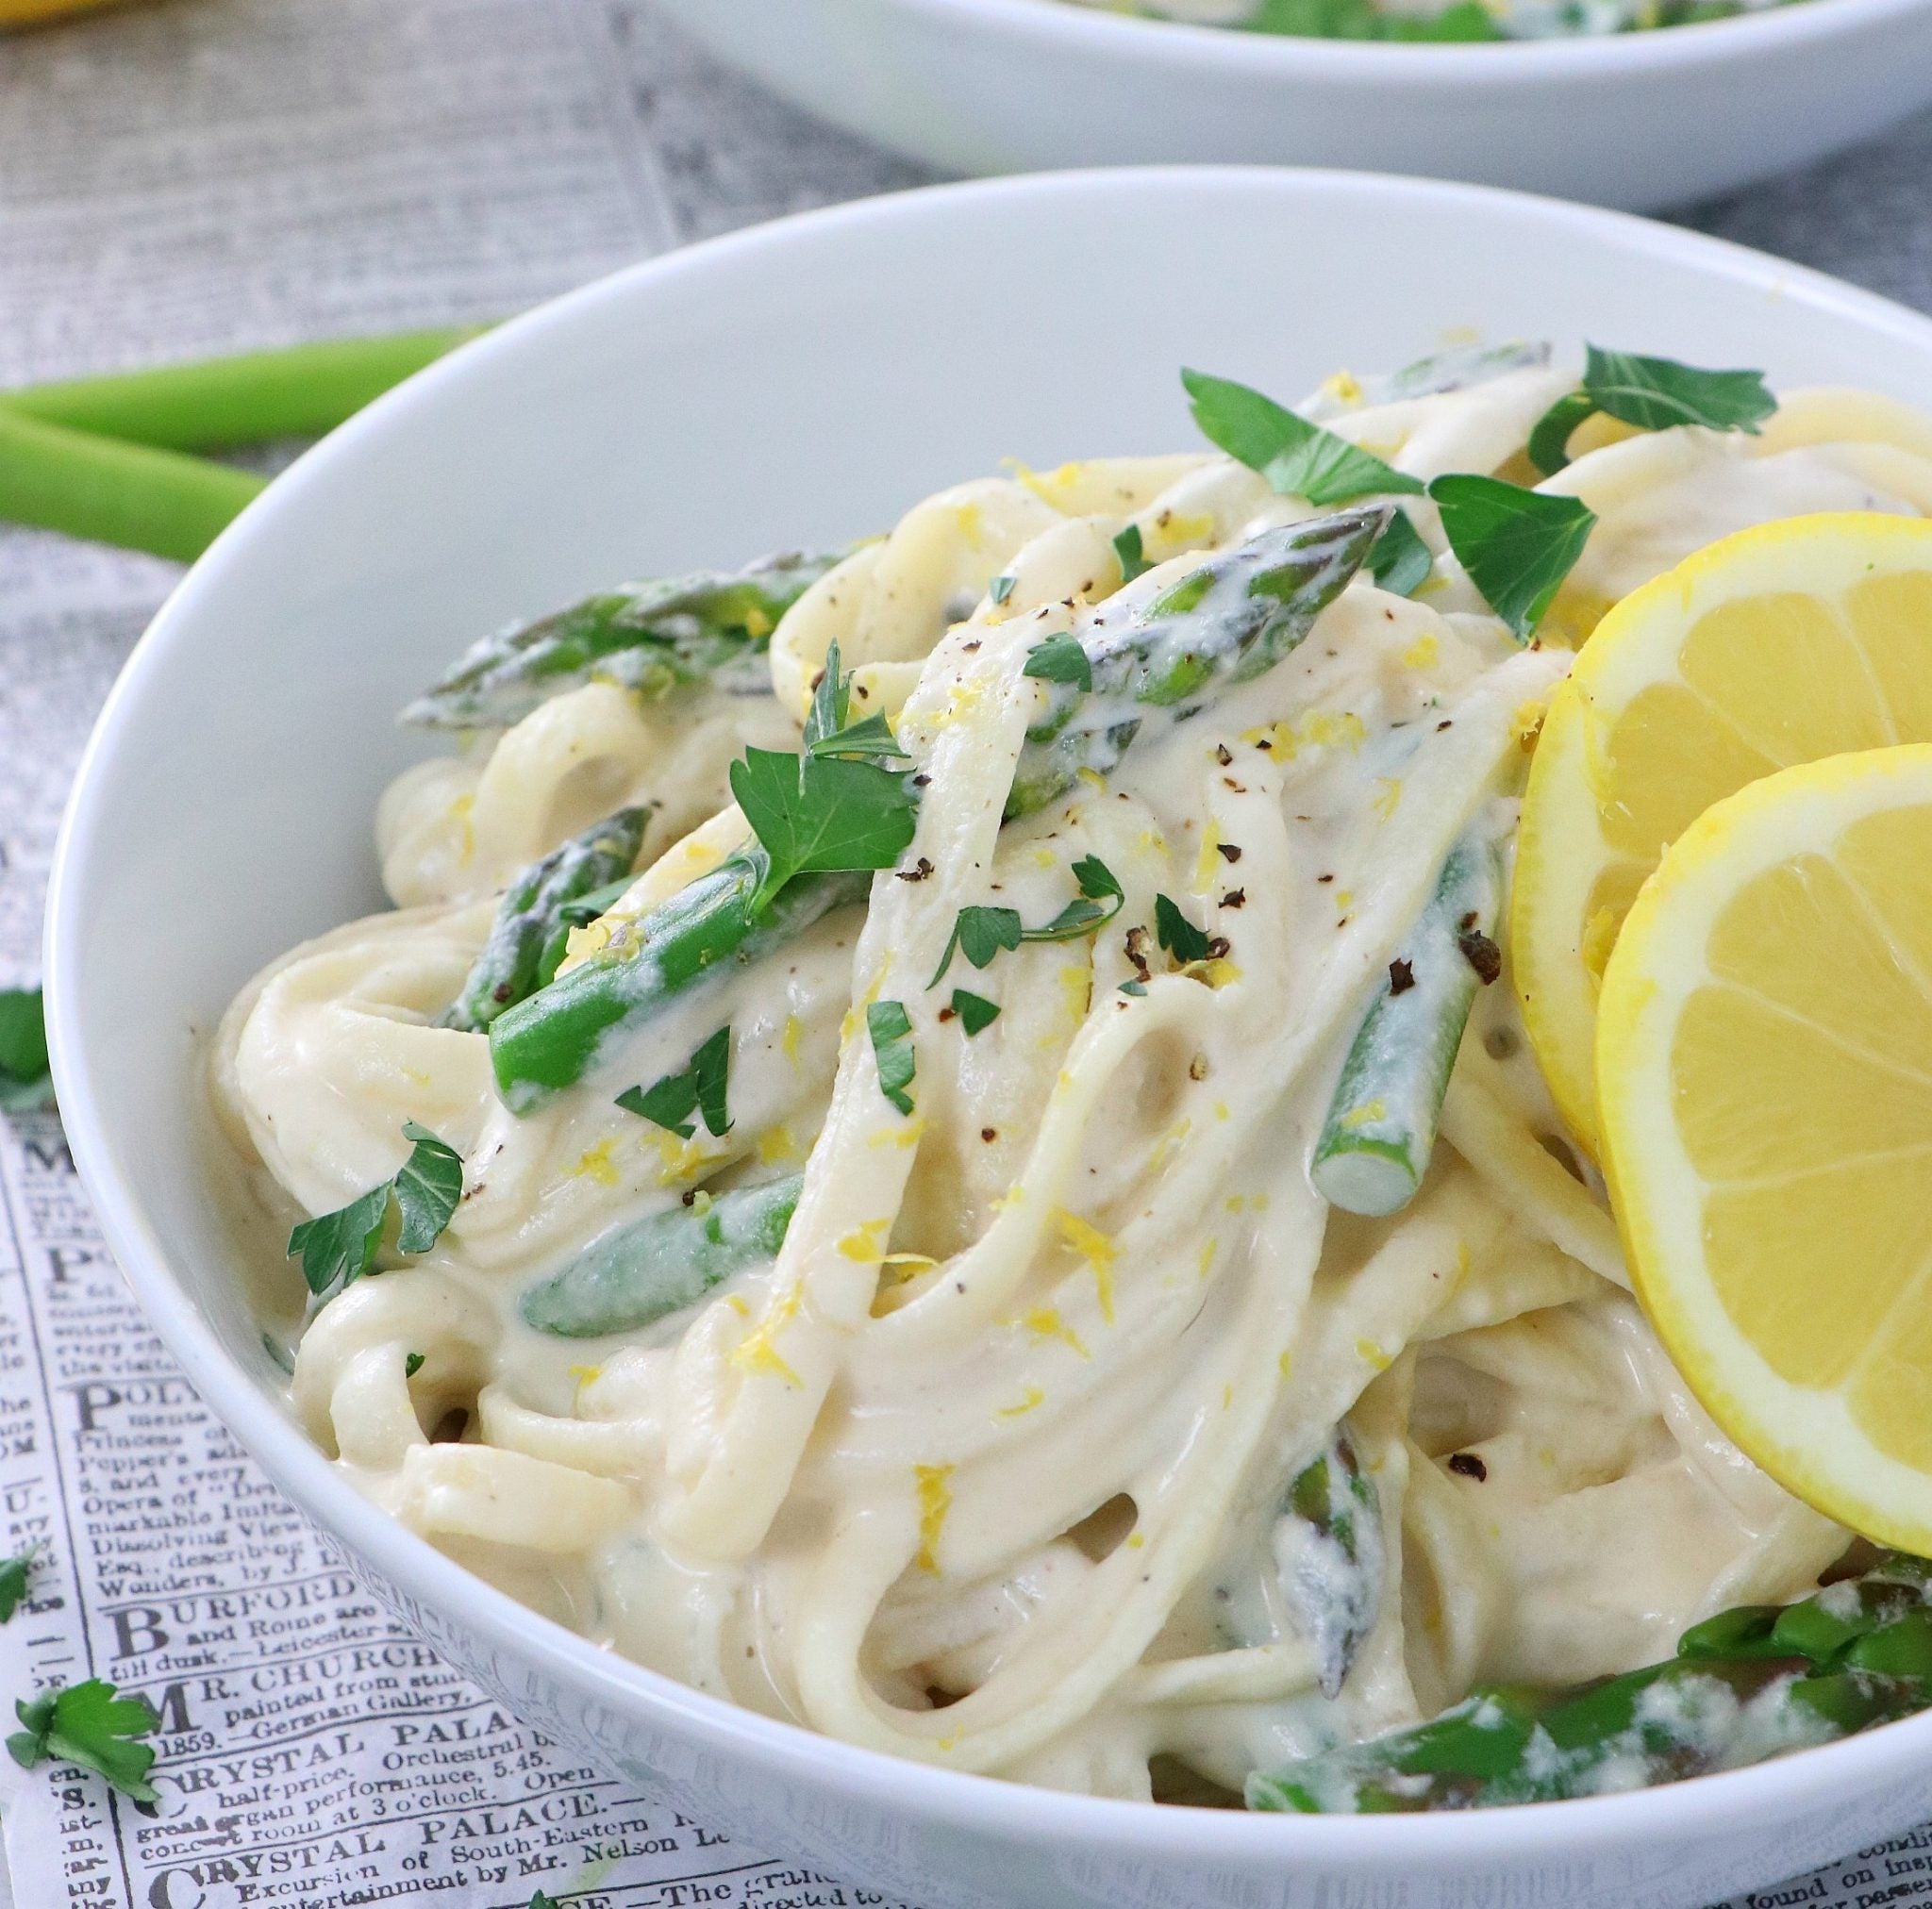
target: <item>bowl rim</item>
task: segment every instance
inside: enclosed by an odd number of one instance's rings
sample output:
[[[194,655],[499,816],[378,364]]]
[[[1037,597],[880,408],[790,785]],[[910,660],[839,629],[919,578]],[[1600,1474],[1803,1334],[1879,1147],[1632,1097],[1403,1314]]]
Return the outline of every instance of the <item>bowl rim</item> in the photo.
[[[1491,1810],[1381,1817],[1281,1815],[1145,1803],[1064,1792],[900,1758],[746,1710],[621,1657],[525,1606],[434,1550],[360,1496],[283,1411],[262,1411],[263,1394],[178,1285],[151,1218],[116,1173],[110,1074],[91,1056],[74,977],[86,934],[89,872],[110,869],[117,852],[92,810],[103,765],[140,721],[148,685],[179,648],[192,647],[198,606],[261,523],[301,505],[317,475],[359,457],[490,364],[601,304],[623,305],[748,253],[813,247],[822,232],[922,224],[957,205],[1200,191],[1421,199],[1443,212],[1502,208],[1520,220],[1597,233],[1628,256],[1698,265],[1728,281],[1807,301],[1932,353],[1932,319],[1880,295],[1740,245],[1629,214],[1496,188],[1367,173],[1247,165],[1170,165],[1071,171],[942,184],[834,205],[671,249],[547,301],[472,340],[385,394],[296,460],[225,530],[158,610],[113,685],[84,749],[56,844],[47,894],[43,964],[51,1065],[70,1150],[106,1240],[135,1297],[201,1397],[286,1497],[399,1589],[508,1662],[528,1664],[557,1685],[766,1770],[891,1814],[1008,1842],[1051,1840],[1064,1851],[1253,1863],[1292,1856],[1349,1863],[1365,1874],[1547,1858],[1573,1861],[1660,1837],[1715,1841],[1740,1820],[1762,1823],[1932,1766],[1932,1712],[1749,1768],[1627,1793]]]
[[[1463,42],[1381,42],[1245,32],[1236,28],[1161,19],[1053,0],[878,0],[880,4],[944,28],[991,26],[1041,52],[1055,50],[1072,58],[1115,58],[1190,66],[1205,75],[1370,83],[1394,80],[1450,88],[1472,81],[1580,82],[1683,71],[1739,58],[1801,50],[1927,10],[1932,0],[1803,0],[1744,14],[1653,30],[1574,38]]]

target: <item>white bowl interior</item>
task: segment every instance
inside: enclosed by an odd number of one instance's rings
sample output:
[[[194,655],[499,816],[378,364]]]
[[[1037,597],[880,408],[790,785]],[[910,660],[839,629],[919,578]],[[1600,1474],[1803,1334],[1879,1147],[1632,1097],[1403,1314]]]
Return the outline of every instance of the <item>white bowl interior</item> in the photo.
[[[122,1264],[209,1400],[289,1487],[433,1605],[465,1600],[464,1623],[499,1602],[408,1539],[391,1542],[265,1405],[273,1380],[208,1186],[196,1044],[255,968],[296,940],[381,904],[371,838],[374,805],[386,778],[426,748],[394,724],[395,709],[477,633],[617,578],[837,540],[883,527],[920,495],[1015,456],[1031,463],[1195,442],[1175,373],[1183,362],[1246,378],[1289,400],[1333,368],[1397,364],[1457,334],[1583,340],[1768,370],[1776,382],[1857,382],[1924,402],[1932,391],[1932,323],[1790,267],[1641,222],[1469,189],[1353,176],[1228,171],[1057,175],[874,201],[695,249],[591,288],[472,345],[350,424],[271,489],[185,582],[138,649],[91,745],[63,838],[51,905],[49,977],[58,1083],[75,1153]],[[655,1679],[600,1670],[641,1706]],[[548,1627],[495,1612],[496,1635],[529,1637]],[[568,1654],[560,1634],[526,1647]]]

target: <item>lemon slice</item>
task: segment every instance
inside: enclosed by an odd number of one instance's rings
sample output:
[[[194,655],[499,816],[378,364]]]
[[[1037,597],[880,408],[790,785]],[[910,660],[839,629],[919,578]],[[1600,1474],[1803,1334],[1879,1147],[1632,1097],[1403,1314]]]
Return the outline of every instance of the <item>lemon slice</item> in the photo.
[[[1717,805],[1685,831],[1634,903],[1605,972],[1597,1049],[1604,1159],[1638,1294],[1679,1371],[1724,1430],[1773,1477],[1831,1517],[1879,1541],[1932,1554],[1932,746],[1910,745],[1835,757],[1773,774]]]
[[[1932,739],[1932,522],[1876,514],[1834,514],[1779,521],[1722,540],[1621,601],[1597,627],[1547,711],[1530,773],[1519,834],[1511,925],[1512,968],[1531,1041],[1561,1112],[1580,1140],[1595,1150],[1594,1052],[1597,988],[1626,911],[1665,849],[1709,805],[1774,771],[1838,753]]]

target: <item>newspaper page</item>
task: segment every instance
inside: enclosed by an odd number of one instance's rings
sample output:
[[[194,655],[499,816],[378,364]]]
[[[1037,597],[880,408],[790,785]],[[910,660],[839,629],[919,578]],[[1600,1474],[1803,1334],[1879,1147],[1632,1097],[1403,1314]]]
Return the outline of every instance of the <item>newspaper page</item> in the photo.
[[[297,1901],[315,1909],[426,1896],[476,1909],[523,1909],[538,1887],[572,1905],[650,1905],[852,1901],[848,1891],[791,1861],[771,1862],[612,1780],[523,1727],[379,1609],[187,1387],[103,1251],[54,1115],[0,1122],[0,1553],[43,1544],[29,1602],[0,1635],[0,1695],[100,1676],[147,1698],[160,1714],[158,1807],[136,1807],[84,1772],[6,1768],[6,1855],[22,1909],[69,1901],[119,1909],[228,1909]],[[801,128],[805,165],[706,167],[686,125],[666,192],[635,75],[642,54],[630,12],[558,0],[178,0],[0,43],[0,384],[293,340],[491,318],[532,304],[703,229],[697,205],[724,206],[724,224],[870,184],[838,170],[870,155]],[[0,531],[0,986],[34,981],[46,864],[75,762],[109,681],[176,573],[172,566],[31,534]]]
[[[463,1909],[525,1909],[536,1888],[581,1909],[877,1902],[843,1882],[749,1851],[531,1733],[388,1618],[198,1402],[131,1301],[103,1246],[50,1113],[0,1123],[0,1553],[43,1546],[28,1602],[0,1633],[0,1700],[97,1675],[147,1698],[159,1714],[157,1806],[134,1806],[86,1772],[0,1767],[12,1898],[22,1908],[226,1909],[295,1902],[325,1909],[431,1896]],[[0,43],[0,384],[299,340],[496,317],[680,241],[803,206],[914,182],[917,174],[743,90],[633,0],[176,0]],[[107,687],[176,573],[162,563],[0,528],[0,987],[34,981],[46,865],[75,761]],[[1742,1903],[1871,1906],[1932,1895],[1932,1830]]]

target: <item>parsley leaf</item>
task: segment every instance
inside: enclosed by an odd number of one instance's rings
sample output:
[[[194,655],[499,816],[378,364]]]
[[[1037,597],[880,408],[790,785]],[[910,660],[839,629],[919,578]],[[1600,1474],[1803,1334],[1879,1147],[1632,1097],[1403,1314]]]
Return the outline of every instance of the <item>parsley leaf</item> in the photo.
[[[402,1132],[412,1143],[412,1151],[394,1178],[393,1186],[401,1220],[396,1246],[401,1253],[415,1254],[427,1251],[445,1229],[462,1197],[463,1163],[457,1152],[417,1122],[408,1120]]]
[[[842,672],[840,648],[835,639],[829,644],[823,671],[816,685],[804,727],[803,744],[809,753],[821,739],[835,734],[846,725],[849,710],[849,677]]]
[[[1157,893],[1155,900],[1156,933],[1158,943],[1182,965],[1208,958],[1210,949],[1210,938],[1201,929],[1191,922],[1175,903],[1163,893]]]
[[[709,1036],[692,1054],[685,1071],[662,1076],[647,1088],[635,1085],[615,1097],[616,1104],[688,1140],[695,1134],[694,1113],[700,1114],[709,1134],[722,1137],[731,1127],[727,1104],[731,1030],[728,1022]]]
[[[1142,536],[1139,525],[1129,524],[1112,539],[1112,545],[1121,564],[1124,585],[1132,581],[1151,567],[1144,556]]]
[[[690,1070],[695,1088],[698,1108],[708,1131],[715,1137],[724,1137],[732,1125],[728,1113],[727,1095],[730,1056],[730,1028],[728,1023],[708,1038],[692,1054]]]
[[[405,1373],[406,1379],[414,1377],[425,1362],[425,1354],[414,1352],[406,1353],[405,1363]]]
[[[18,1765],[30,1769],[48,1759],[69,1762],[102,1774],[113,1786],[139,1802],[157,1802],[158,1794],[145,1778],[156,1755],[153,1747],[134,1740],[153,1734],[160,1721],[144,1699],[122,1697],[112,1684],[98,1678],[75,1685],[52,1687],[34,1699],[16,1702],[16,1713],[24,1730],[8,1737],[7,1749]]]
[[[1456,473],[1435,478],[1428,492],[1440,508],[1445,538],[1477,589],[1521,641],[1527,641],[1580,555],[1597,518],[1580,499],[1528,490],[1492,477]]]
[[[1196,423],[1208,438],[1239,461],[1258,472],[1277,493],[1300,497],[1320,506],[1371,495],[1423,492],[1424,484],[1247,387],[1186,369],[1182,374]]]
[[[999,1016],[1001,1009],[998,1004],[963,988],[955,988],[949,1004],[960,1021],[964,1033],[969,1039],[985,1029]]]
[[[874,1054],[881,1094],[903,1115],[911,1115],[915,1104],[908,1090],[915,1077],[915,1060],[910,1020],[903,1004],[895,999],[870,1003],[865,1016]]]
[[[1011,574],[1000,574],[991,579],[988,590],[989,599],[994,606],[1004,605],[1010,596],[1017,579]]]
[[[926,988],[936,987],[946,971],[955,952],[962,953],[975,969],[985,969],[1001,951],[1018,949],[1024,937],[1024,926],[1017,909],[975,905],[960,908],[941,962]]]
[[[811,872],[863,871],[891,867],[914,837],[917,805],[901,776],[869,762],[793,755],[747,747],[744,757],[730,766],[730,788],[766,853],[768,868],[751,906],[761,907],[796,874]]]
[[[1569,464],[1568,440],[1575,429],[1600,408],[1586,391],[1578,390],[1557,400],[1533,426],[1524,452],[1532,465],[1545,476],[1553,474]]]
[[[24,1112],[51,1107],[55,1101],[49,1069],[42,989],[0,989],[0,1111]]]
[[[809,743],[808,753],[814,757],[908,757],[908,752],[898,744],[885,713],[878,712]]]
[[[409,1120],[401,1128],[412,1149],[396,1174],[339,1209],[299,1222],[291,1232],[286,1250],[289,1256],[300,1255],[305,1281],[315,1299],[324,1300],[371,1271],[393,1196],[400,1220],[396,1242],[398,1251],[414,1255],[428,1250],[444,1230],[461,1199],[464,1169],[460,1156],[436,1135]]]
[[[1124,894],[1117,878],[1099,857],[1089,855],[1072,865],[1080,897],[1067,904],[1054,919],[1040,928],[1025,929],[1017,909],[974,905],[961,908],[938,968],[926,988],[936,987],[946,972],[955,951],[963,953],[974,968],[985,969],[1000,952],[1015,950],[1024,942],[1056,942],[1082,938],[1112,918],[1124,904]]]
[[[543,1890],[540,1887],[533,1894],[526,1909],[562,1909],[560,1905]]]
[[[1071,684],[1083,692],[1091,692],[1092,686],[1091,665],[1084,648],[1071,634],[1062,633],[1045,639],[1030,651],[1022,672],[1024,676],[1049,682]]]
[[[286,1250],[290,1256],[300,1255],[305,1282],[317,1299],[339,1287],[345,1286],[370,1271],[386,1218],[392,1183],[384,1182],[341,1208],[303,1221],[292,1228]]]
[[[0,1563],[0,1624],[10,1620],[25,1596],[30,1583],[33,1568],[42,1547],[41,1541],[35,1541],[23,1552]]]
[[[696,1131],[691,1116],[698,1107],[696,1085],[690,1070],[676,1074],[661,1076],[648,1089],[638,1084],[616,1095],[614,1104],[688,1140]]]
[[[1429,575],[1433,566],[1433,554],[1415,529],[1407,513],[1399,507],[1392,510],[1388,523],[1371,551],[1366,564],[1380,589],[1408,598]]]
[[[1548,475],[1567,464],[1567,439],[1587,417],[1599,410],[1645,431],[1690,425],[1754,434],[1778,407],[1760,372],[1754,370],[1707,370],[1670,359],[1607,350],[1590,344],[1581,391],[1557,401],[1534,429],[1527,451],[1532,462]]]

